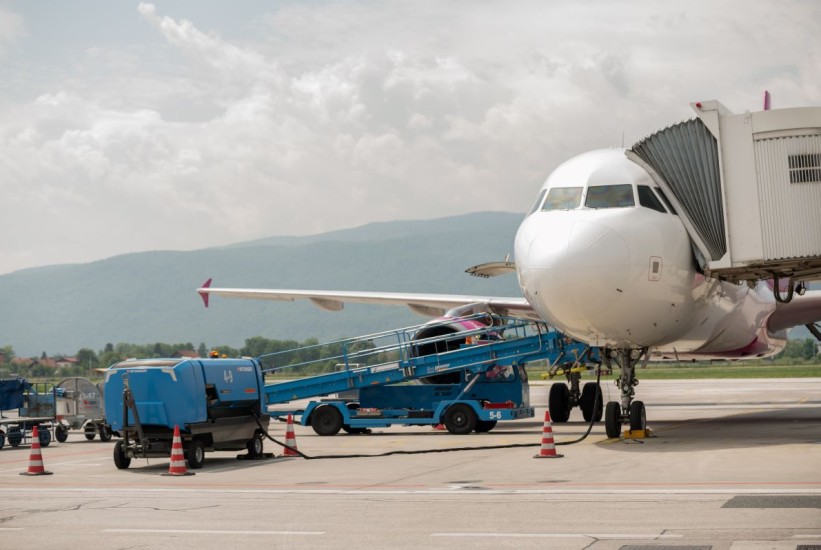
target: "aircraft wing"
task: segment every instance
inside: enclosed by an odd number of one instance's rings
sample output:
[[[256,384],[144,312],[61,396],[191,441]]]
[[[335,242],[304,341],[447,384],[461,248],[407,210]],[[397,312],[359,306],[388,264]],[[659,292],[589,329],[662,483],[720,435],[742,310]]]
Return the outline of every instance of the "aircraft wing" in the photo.
[[[452,310],[456,310],[463,314],[489,310],[500,315],[522,317],[536,320],[540,319],[523,297],[497,297],[462,295],[347,291],[264,289],[221,288],[211,287],[210,279],[197,290],[207,307],[211,295],[250,299],[287,301],[308,300],[321,309],[332,311],[341,311],[346,303],[393,305],[404,305],[420,315],[435,317],[440,317]]]
[[[797,326],[810,324],[821,321],[821,290],[806,291],[803,296],[797,294],[789,303],[777,303],[776,311],[771,315],[768,321],[768,329],[774,332]]]

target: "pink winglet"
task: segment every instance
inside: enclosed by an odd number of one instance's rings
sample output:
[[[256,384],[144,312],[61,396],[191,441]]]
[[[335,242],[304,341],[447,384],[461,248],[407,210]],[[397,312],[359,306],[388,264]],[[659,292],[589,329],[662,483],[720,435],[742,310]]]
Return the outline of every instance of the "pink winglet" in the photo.
[[[203,301],[205,307],[208,308],[209,304],[209,300],[210,294],[201,290],[197,290]],[[201,285],[201,288],[209,288],[212,282],[212,278],[209,278],[206,282]]]

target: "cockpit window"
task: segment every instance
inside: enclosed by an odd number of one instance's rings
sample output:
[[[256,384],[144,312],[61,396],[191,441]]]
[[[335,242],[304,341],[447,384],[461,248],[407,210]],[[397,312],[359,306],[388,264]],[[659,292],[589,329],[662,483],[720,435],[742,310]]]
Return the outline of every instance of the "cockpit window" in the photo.
[[[530,215],[539,209],[546,193],[546,189],[542,189],[539,193],[535,202],[527,214],[526,217]]]
[[[666,213],[665,208],[649,186],[640,185],[637,187],[640,205],[657,211],[662,213]]]
[[[543,211],[562,210],[572,210],[578,208],[581,201],[582,191],[583,187],[554,187],[549,190],[546,200],[542,209]]]
[[[668,212],[674,215],[678,215],[665,195],[660,188],[654,188],[655,191],[661,199],[667,208]]]
[[[588,187],[585,206],[591,208],[603,208],[626,207],[634,206],[635,204],[632,187],[630,184],[619,184],[617,185],[594,186]]]

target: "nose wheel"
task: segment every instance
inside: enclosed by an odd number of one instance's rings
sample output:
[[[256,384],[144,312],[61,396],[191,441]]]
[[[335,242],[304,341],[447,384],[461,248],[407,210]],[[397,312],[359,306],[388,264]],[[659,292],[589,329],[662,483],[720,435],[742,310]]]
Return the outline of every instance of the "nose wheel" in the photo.
[[[639,383],[635,376],[635,366],[643,356],[646,360],[648,351],[646,347],[639,350],[626,349],[618,350],[618,357],[613,357],[613,350],[606,350],[604,355],[605,363],[609,365],[612,359],[618,363],[621,373],[615,384],[620,388],[621,396],[621,403],[614,401],[608,402],[605,408],[605,430],[608,438],[618,438],[621,433],[621,426],[625,424],[629,425],[631,431],[646,430],[646,412],[644,402],[632,399],[635,393],[634,387]]]

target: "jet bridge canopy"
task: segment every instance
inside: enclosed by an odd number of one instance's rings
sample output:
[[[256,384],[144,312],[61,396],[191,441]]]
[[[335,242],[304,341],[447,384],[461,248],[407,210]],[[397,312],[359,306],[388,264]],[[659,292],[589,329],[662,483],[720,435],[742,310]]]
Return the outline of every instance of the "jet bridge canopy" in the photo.
[[[735,115],[716,100],[691,104],[698,118],[665,128],[635,144],[626,155],[646,169],[672,200],[692,239],[702,268],[708,275],[735,282],[788,277],[792,283],[821,277],[821,111],[821,107],[782,109]]]

